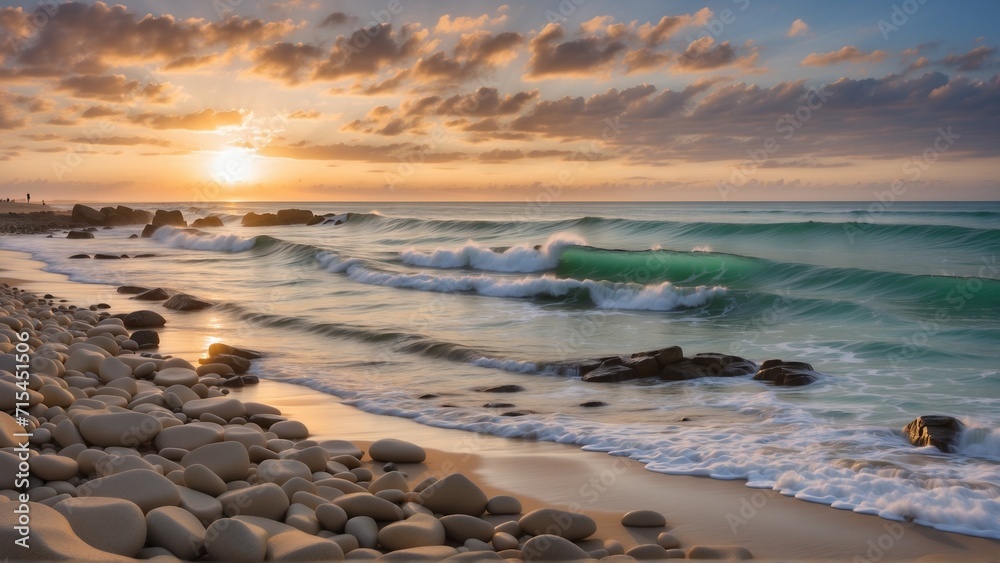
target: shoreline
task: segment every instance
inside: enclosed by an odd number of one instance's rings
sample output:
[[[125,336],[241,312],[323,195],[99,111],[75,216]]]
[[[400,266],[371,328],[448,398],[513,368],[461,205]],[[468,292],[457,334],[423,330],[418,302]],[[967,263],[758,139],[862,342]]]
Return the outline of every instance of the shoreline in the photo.
[[[511,439],[421,425],[410,420],[368,413],[344,404],[339,398],[299,385],[264,379],[257,385],[233,391],[232,397],[278,406],[284,415],[304,423],[312,431],[311,439],[346,439],[366,444],[385,437],[403,437],[435,452],[436,456],[468,473],[491,495],[506,491],[524,500],[525,512],[541,505],[580,509],[598,523],[598,537],[617,540],[627,547],[656,540],[638,528],[623,528],[619,522],[623,512],[634,509],[653,509],[667,516],[668,530],[680,539],[683,547],[699,544],[722,544],[746,546],[757,558],[872,558],[871,546],[891,545],[880,558],[911,559],[933,554],[936,559],[987,559],[1000,548],[998,541],[943,532],[927,527],[896,524],[876,516],[862,515],[782,497],[774,491],[750,489],[742,482],[649,473],[640,462],[599,453],[582,451],[576,446]],[[127,298],[113,299],[116,295],[105,286],[73,283],[64,276],[42,271],[44,264],[17,252],[2,250],[0,254],[7,271],[0,271],[0,279],[29,279],[20,285],[39,291],[50,291],[49,287],[68,294],[110,296],[113,311],[125,312]],[[176,351],[166,337],[160,347],[188,360],[190,350]]]

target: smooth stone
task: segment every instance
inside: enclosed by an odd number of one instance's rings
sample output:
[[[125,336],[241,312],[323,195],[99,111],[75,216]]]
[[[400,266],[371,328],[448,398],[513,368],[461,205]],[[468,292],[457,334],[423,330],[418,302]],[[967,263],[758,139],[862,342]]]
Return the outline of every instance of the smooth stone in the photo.
[[[266,483],[245,488],[229,491],[219,496],[218,500],[222,503],[224,513],[228,516],[244,515],[249,516],[256,516],[273,520],[279,520],[283,518],[290,504],[287,495],[279,486],[273,483]]]
[[[374,441],[369,448],[369,455],[373,460],[381,462],[410,463],[423,463],[426,459],[426,453],[423,448],[415,444],[401,440],[390,438]]]
[[[344,531],[344,527],[350,518],[344,509],[334,504],[327,502],[316,507],[315,513],[317,518],[324,529],[339,533]]]
[[[663,560],[668,558],[666,549],[656,544],[645,544],[641,545],[637,545],[626,551],[625,555],[632,557],[637,560],[651,560],[656,561]]]
[[[193,450],[208,444],[222,442],[224,437],[223,427],[213,424],[185,424],[185,425],[166,428],[159,433],[154,440],[154,444],[157,449],[176,448],[187,450]]]
[[[325,440],[318,445],[330,453],[332,459],[343,463],[345,462],[335,459],[339,456],[349,456],[359,460],[364,456],[364,452],[351,442],[343,440]]]
[[[287,451],[282,453],[281,457],[285,459],[298,461],[305,464],[311,472],[326,471],[329,458],[329,453],[320,446],[311,446],[301,449],[296,449]]]
[[[376,561],[394,561],[398,562],[419,561],[439,561],[458,554],[456,549],[448,546],[423,546],[396,551],[379,557]]]
[[[77,349],[71,353],[65,364],[66,369],[80,372],[81,373],[90,373],[99,374],[100,367],[106,356],[95,351],[84,349]]]
[[[63,560],[134,561],[111,552],[98,549],[90,545],[76,535],[70,523],[61,513],[50,507],[40,503],[29,502],[27,507],[30,514],[30,557],[37,560]],[[16,540],[22,537],[16,529],[20,515],[14,513],[19,503],[9,502],[1,502],[0,507],[0,545],[4,545],[4,556],[9,557],[13,554],[12,550]]]
[[[147,310],[142,310],[129,313],[123,317],[123,321],[126,327],[130,329],[153,328],[165,326],[166,322],[164,317],[155,312]]]
[[[47,481],[64,481],[76,475],[79,471],[79,465],[74,459],[58,455],[39,455],[33,457],[30,461],[31,473],[38,477]],[[36,429],[36,433],[43,429]]]
[[[260,561],[264,559],[267,553],[268,533],[263,529],[250,523],[235,519],[229,518],[215,521],[206,529],[204,545],[210,558],[217,561]]]
[[[139,378],[145,378],[152,374],[156,371],[157,365],[152,362],[147,362],[140,364],[133,369],[133,376]]]
[[[99,376],[104,383],[109,383],[117,379],[133,377],[132,368],[125,364],[116,357],[104,358],[99,367]]]
[[[195,370],[179,367],[168,367],[157,372],[154,376],[153,380],[156,385],[167,387],[174,385],[181,385],[190,387],[199,382],[199,376]]]
[[[661,532],[657,537],[657,544],[667,550],[674,549],[680,547],[680,542],[678,538],[672,534],[665,532]]]
[[[266,460],[260,463],[258,467],[257,474],[258,479],[262,482],[269,483],[274,483],[280,486],[292,478],[297,477],[310,480],[312,473],[304,463],[295,460],[283,459],[277,460]]]
[[[471,550],[464,553],[459,553],[446,558],[444,561],[455,563],[474,563],[482,561],[502,561],[505,559],[491,550]]]
[[[349,519],[344,526],[344,533],[354,536],[358,541],[360,548],[375,549],[378,544],[378,526],[374,519],[366,516],[357,516]]]
[[[374,494],[386,490],[398,490],[404,492],[409,492],[409,487],[404,476],[399,471],[393,471],[384,474],[377,479],[371,482],[368,487],[368,491]]]
[[[394,551],[418,547],[440,545],[444,544],[446,533],[443,524],[431,515],[417,514],[405,520],[390,524],[380,530],[377,537],[380,544],[390,551]]]
[[[505,495],[500,495],[490,498],[485,508],[489,514],[498,515],[514,515],[521,514],[523,509],[520,501],[516,497]]]
[[[179,506],[192,514],[206,527],[223,516],[223,510],[221,502],[209,495],[184,486],[177,486],[181,499]]]
[[[543,508],[532,511],[519,519],[518,524],[524,532],[535,536],[544,535],[555,535],[571,541],[580,541],[594,534],[597,530],[597,526],[594,520],[586,515],[548,508]]]
[[[79,425],[79,432],[88,443],[104,447],[115,446],[136,447],[154,439],[163,428],[161,422],[156,418],[147,414],[132,412],[115,412],[104,414],[96,414],[86,417]]]
[[[75,399],[72,393],[57,385],[47,384],[42,386],[39,390],[43,398],[42,403],[50,407],[58,406],[59,407],[67,408],[72,404]]]
[[[279,439],[298,440],[304,439],[309,436],[309,432],[307,428],[302,422],[294,420],[285,420],[271,425],[269,431],[277,435]]]
[[[481,516],[485,511],[488,500],[485,494],[478,486],[462,474],[454,473],[436,482],[420,492],[420,498],[423,505],[434,512],[445,515],[454,514],[466,514],[472,516]]]
[[[91,480],[79,487],[78,492],[81,497],[107,497],[124,499],[135,503],[145,513],[162,506],[177,506],[180,502],[180,495],[175,484],[159,473],[139,469],[135,469],[112,475]]]
[[[81,497],[66,499],[56,504],[53,508],[64,516],[69,522],[75,535],[94,548],[128,557],[135,557],[145,544],[147,530],[142,510],[132,502],[116,498]]]
[[[267,542],[266,559],[271,560],[332,561],[344,560],[344,553],[338,544],[329,540],[311,535],[298,530],[294,530],[271,536]]]
[[[649,510],[635,510],[627,513],[622,517],[621,524],[627,527],[659,527],[666,526],[666,520],[664,516],[657,512]]]
[[[152,546],[165,548],[178,558],[188,560],[197,559],[203,553],[206,529],[196,517],[182,508],[175,506],[156,508],[146,514],[147,536],[147,543]]]
[[[201,492],[212,497],[217,497],[227,492],[226,483],[209,468],[201,464],[196,463],[188,466],[183,469],[184,481],[188,488]]]
[[[543,534],[529,539],[524,545],[521,552],[524,561],[577,561],[589,559],[588,553],[565,538],[553,535]]]
[[[494,549],[499,552],[500,551],[515,549],[519,547],[518,539],[513,535],[503,532],[495,532],[495,533],[491,540]]]
[[[293,527],[311,535],[317,535],[321,530],[321,526],[315,514],[314,510],[307,506],[300,504],[292,503],[286,512],[284,522]]]
[[[244,405],[238,399],[225,397],[213,397],[201,399],[192,400],[185,403],[182,408],[182,412],[190,418],[198,418],[204,413],[210,413],[220,417],[228,421],[237,417],[242,417],[246,415],[246,410]]]
[[[248,453],[245,447],[237,442],[219,442],[201,446],[189,452],[181,461],[181,465],[188,467],[195,464],[204,465],[221,479],[226,482],[243,479],[248,475],[250,467],[250,462]]]
[[[712,560],[748,560],[753,559],[751,552],[746,548],[738,546],[706,546],[701,545],[691,547],[687,552],[687,559]]]
[[[390,502],[372,495],[366,491],[362,493],[352,493],[336,498],[332,502],[343,509],[350,517],[367,516],[375,520],[384,521],[395,521],[402,520],[404,516],[401,508]]]

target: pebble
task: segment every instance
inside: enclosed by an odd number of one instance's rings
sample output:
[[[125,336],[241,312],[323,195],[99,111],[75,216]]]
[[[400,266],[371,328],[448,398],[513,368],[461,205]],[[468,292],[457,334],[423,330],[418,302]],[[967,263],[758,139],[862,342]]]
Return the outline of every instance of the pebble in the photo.
[[[518,539],[509,534],[502,532],[496,532],[491,540],[493,546],[496,551],[500,551],[517,549],[519,545]]]
[[[132,561],[132,560],[107,551],[100,550],[88,544],[76,535],[68,520],[56,510],[43,504],[33,502],[28,504],[28,510],[30,514],[31,537],[30,541],[31,557],[38,560],[83,560],[106,561]],[[0,510],[0,541],[4,547],[4,556],[11,556],[15,539],[21,537],[15,530],[19,516],[11,509]]]
[[[246,478],[250,468],[250,462],[247,450],[239,442],[219,442],[204,445],[192,450],[182,458],[181,464],[186,467],[196,464],[204,465],[221,479],[226,482]]]
[[[228,491],[217,498],[222,504],[224,514],[228,516],[242,515],[251,516],[256,516],[273,520],[278,520],[282,519],[290,504],[287,496],[279,486],[273,483],[266,483],[246,488]]]
[[[189,488],[185,486],[177,486],[181,499],[179,506],[192,514],[205,526],[209,525],[216,520],[223,516],[223,510],[221,502],[216,498],[207,494]]]
[[[222,442],[224,437],[223,428],[215,424],[202,424],[192,423],[165,429],[158,434],[154,440],[154,444],[157,449],[177,448],[187,450],[193,450],[208,444]]]
[[[395,471],[386,473],[370,483],[367,490],[373,494],[381,491],[394,489],[404,492],[409,492],[409,487],[404,476],[399,471]]]
[[[206,529],[204,545],[210,558],[217,561],[260,561],[266,557],[268,535],[266,531],[255,525],[235,519],[222,519],[214,522]]]
[[[454,514],[441,517],[440,522],[444,527],[447,538],[457,543],[463,543],[470,539],[475,539],[483,542],[487,542],[491,541],[495,533],[493,524],[477,517],[461,514]]]
[[[439,546],[444,544],[446,534],[445,529],[441,522],[432,516],[417,514],[405,520],[390,524],[380,530],[377,536],[379,543],[385,548],[391,551],[403,550],[416,547],[431,546]]]
[[[664,516],[657,512],[649,510],[637,510],[626,513],[621,520],[622,525],[628,527],[659,527],[666,526],[666,520]]]
[[[349,517],[345,510],[339,506],[331,503],[325,503],[318,506],[315,511],[317,518],[324,529],[334,532],[343,532]]]
[[[205,413],[209,413],[219,417],[227,421],[233,418],[245,416],[246,410],[242,402],[235,398],[221,397],[212,397],[210,398],[198,399],[185,402],[182,408],[182,412],[190,418],[198,418]]]
[[[712,546],[698,545],[690,548],[686,554],[688,559],[711,560],[748,560],[753,559],[751,552],[746,548],[738,546]]]
[[[174,506],[157,508],[146,514],[147,543],[151,546],[164,548],[178,558],[188,560],[197,559],[203,553],[206,529],[196,517],[182,508]]]
[[[136,447],[153,440],[162,429],[162,425],[158,419],[147,414],[132,412],[115,412],[104,414],[97,414],[85,417],[79,425],[79,432],[87,442],[100,446],[113,446]]]
[[[32,473],[36,476],[47,481],[60,481],[68,479],[76,475],[79,470],[79,465],[74,459],[58,455],[39,455],[32,458],[30,464]],[[34,432],[40,432],[41,428]]]
[[[375,461],[383,462],[406,463],[421,463],[426,460],[426,454],[423,448],[415,444],[401,440],[389,438],[387,439],[381,439],[373,442],[369,448],[369,456]]]
[[[134,469],[120,473],[91,480],[79,487],[78,492],[81,497],[89,496],[119,498],[133,502],[145,513],[162,506],[177,506],[180,502],[180,495],[175,485],[165,477],[155,472],[139,469]]]
[[[465,514],[478,517],[485,512],[488,500],[485,494],[478,486],[462,474],[455,473],[445,477],[429,486],[420,492],[420,498],[424,506],[436,513],[445,515],[454,514]]]
[[[308,438],[309,433],[307,428],[302,422],[295,420],[286,420],[272,424],[268,431],[272,432],[282,439],[296,440]]]
[[[122,499],[93,497],[68,498],[52,507],[69,521],[74,534],[95,548],[126,557],[135,557],[145,544],[147,531],[142,511],[136,504]]]
[[[261,462],[258,467],[257,476],[260,481],[266,483],[274,483],[280,486],[292,478],[297,477],[309,480],[312,474],[308,466],[301,462],[289,459],[281,459],[277,460],[266,460]]]
[[[344,559],[344,553],[337,543],[302,532],[297,529],[272,536],[267,543],[267,551],[268,559],[277,560],[327,561]]]
[[[674,549],[680,547],[680,542],[678,538],[672,534],[665,532],[661,532],[657,537],[657,544],[667,550]]]
[[[153,379],[154,383],[161,386],[168,387],[175,385],[181,385],[190,387],[199,382],[199,374],[194,370],[182,367],[168,367],[157,372]]]
[[[349,519],[346,523],[344,528],[344,532],[355,537],[359,544],[360,548],[375,549],[378,544],[378,526],[373,518],[366,516],[357,516]]]
[[[99,366],[99,376],[104,383],[110,383],[111,381],[123,378],[130,378],[132,375],[132,368],[125,364],[116,357],[110,357],[104,359]]]
[[[645,544],[643,545],[637,545],[626,551],[625,555],[632,557],[637,560],[649,560],[656,561],[668,559],[666,549],[656,544]]]
[[[226,484],[220,477],[207,467],[201,464],[196,463],[183,468],[184,481],[187,487],[216,498],[227,491]]]
[[[343,509],[351,517],[366,516],[379,521],[395,521],[402,520],[404,516],[401,508],[390,502],[372,495],[366,491],[362,493],[352,493],[336,498],[332,502]]]
[[[529,539],[524,545],[521,552],[524,561],[579,561],[589,559],[588,553],[570,541],[559,536],[546,534],[541,534]]]
[[[533,511],[521,517],[518,523],[524,532],[536,536],[545,534],[558,536],[573,541],[580,541],[594,534],[597,530],[596,522],[588,516],[581,514],[548,508],[541,508]]]
[[[487,503],[486,508],[487,512],[494,515],[514,515],[521,514],[523,509],[520,501],[514,497],[505,495],[493,496]]]

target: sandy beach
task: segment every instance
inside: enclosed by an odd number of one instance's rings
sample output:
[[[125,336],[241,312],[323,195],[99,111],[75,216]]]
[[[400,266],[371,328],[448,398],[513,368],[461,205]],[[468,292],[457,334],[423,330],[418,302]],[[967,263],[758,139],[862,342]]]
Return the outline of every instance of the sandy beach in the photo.
[[[420,464],[399,464],[411,487],[428,476],[439,478],[457,472],[470,477],[489,498],[506,494],[520,499],[523,514],[546,507],[582,514],[595,523],[595,533],[575,543],[594,557],[608,547],[620,544],[623,550],[654,545],[663,531],[676,537],[684,551],[699,545],[744,547],[757,559],[946,560],[989,560],[995,558],[1000,542],[939,531],[815,505],[780,496],[773,491],[748,489],[743,483],[651,473],[636,461],[581,451],[574,446],[502,438],[467,432],[434,428],[403,419],[369,414],[344,404],[340,399],[305,387],[267,380],[265,374],[259,384],[233,389],[228,396],[249,404],[266,404],[278,408],[285,417],[304,423],[314,444],[330,440],[347,440],[366,452],[375,441],[398,437],[425,448],[427,460]],[[21,253],[1,251],[0,282],[86,306],[95,301],[108,301],[112,312],[129,312],[136,304],[102,286],[74,284],[61,275],[41,271],[40,263]],[[180,314],[152,306],[166,315],[168,325],[161,330],[159,354],[174,353],[196,365],[205,341],[199,335],[170,331],[170,315]],[[666,526],[643,528],[622,526],[622,516],[633,510],[650,510],[665,516]],[[521,515],[486,515],[482,518],[495,526],[519,519]],[[383,466],[365,457],[362,465],[378,477]],[[12,510],[13,502],[2,505]]]

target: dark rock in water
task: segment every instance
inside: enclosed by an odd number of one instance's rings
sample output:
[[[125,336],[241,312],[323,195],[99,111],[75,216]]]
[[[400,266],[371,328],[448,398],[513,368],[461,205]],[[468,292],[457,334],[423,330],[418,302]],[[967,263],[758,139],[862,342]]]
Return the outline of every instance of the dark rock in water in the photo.
[[[138,239],[139,237],[139,235],[134,233],[127,238],[131,239]]]
[[[121,286],[117,288],[117,293],[124,294],[138,294],[143,293],[151,289],[143,287],[137,286]]]
[[[122,259],[126,259],[130,258],[129,255],[125,254],[120,255],[121,260]]]
[[[170,297],[168,293],[161,288],[154,288],[137,295],[132,299],[154,301],[165,300]]]
[[[91,239],[95,238],[93,233],[82,231],[70,231],[65,238],[70,239]]]
[[[152,328],[164,326],[167,322],[162,316],[155,312],[147,310],[141,310],[126,314],[122,319],[126,328],[134,329],[143,328]]]
[[[106,260],[121,259],[121,256],[115,255],[103,254],[99,253],[94,255],[94,259],[101,260]]]
[[[803,362],[786,362],[779,360],[769,360],[764,362],[754,376],[754,380],[770,382],[777,386],[798,386],[807,385],[816,381],[820,378],[821,374],[817,373],[810,364]]]
[[[259,384],[259,377],[252,375],[244,375],[240,376],[246,385],[250,385]]]
[[[309,220],[306,224],[307,226],[311,226],[319,224],[324,222],[325,218],[322,216],[314,216],[313,218]]]
[[[593,408],[606,406],[609,404],[602,401],[588,401],[583,403],[579,404],[580,407]]]
[[[440,397],[440,394],[434,393],[426,393],[417,397],[418,399],[425,400],[436,398]]]
[[[111,226],[107,226],[103,227],[103,230],[113,230],[113,227]]]
[[[314,216],[313,212],[308,210],[294,209],[284,209],[277,212],[277,217],[280,224],[285,225],[306,224],[315,217]]]
[[[912,445],[920,447],[931,445],[936,447],[941,451],[947,453],[956,451],[956,443],[964,427],[960,421],[951,416],[931,415],[929,416],[921,416],[908,424],[903,430]]]
[[[252,212],[246,214],[242,220],[242,225],[246,227],[257,227],[276,226],[280,224],[277,215],[270,213],[259,214]]]
[[[71,259],[90,259],[91,257],[90,255],[86,254],[78,254],[68,257]]]
[[[535,411],[527,410],[520,410],[518,411],[510,411],[502,413],[500,416],[509,417],[516,417],[525,416],[531,414],[535,414]]]
[[[226,379],[222,382],[222,386],[227,387],[236,388],[240,388],[244,387],[244,382],[242,378],[237,375]]]
[[[169,211],[161,210],[157,210],[152,220],[152,225],[157,226],[165,226],[186,227],[188,226],[181,211],[177,210]]]
[[[162,226],[160,225],[147,224],[144,228],[141,234],[141,238],[151,238],[156,231]]]
[[[709,370],[705,367],[694,363],[687,359],[665,366],[660,373],[660,379],[666,381],[682,381],[701,378],[709,376]]]
[[[163,303],[164,308],[180,311],[189,311],[205,309],[212,306],[212,303],[200,300],[188,294],[176,294]]]
[[[495,402],[483,404],[483,408],[513,408],[517,406],[511,403]]]
[[[256,424],[265,430],[269,429],[274,424],[287,420],[287,418],[282,416],[269,414],[260,414],[256,415],[252,415],[249,419],[248,422]]]
[[[702,353],[691,357],[690,361],[700,366],[706,367],[709,371],[709,376],[716,377],[729,377],[745,375],[749,375],[756,372],[758,367],[756,363],[740,357],[730,355],[711,353]]]
[[[130,339],[138,344],[141,349],[153,348],[158,347],[160,340],[157,332],[150,330],[138,330],[131,334]]]
[[[98,230],[94,227],[90,227],[83,229],[83,232],[88,232],[92,233],[97,231]]]
[[[634,371],[637,378],[642,378],[655,377],[659,374],[660,368],[658,362],[654,357],[646,356],[628,358],[623,365],[630,368]]]
[[[208,217],[202,218],[197,219],[191,223],[191,227],[196,228],[223,227],[224,225],[222,221],[219,217],[213,215]]]
[[[212,356],[208,358],[199,358],[199,364],[218,363],[227,365],[231,367],[237,375],[243,374],[250,369],[251,365],[249,360],[237,356],[226,354],[219,354],[221,355]]]
[[[209,346],[208,352],[209,356],[214,356],[223,354],[227,354],[237,356],[251,360],[258,359],[264,357],[263,353],[254,350],[237,348],[223,343],[214,343]]]
[[[73,207],[71,218],[73,222],[90,224],[95,225],[103,225],[105,221],[105,216],[100,211],[82,204],[77,204]]]
[[[601,367],[606,367],[620,365],[624,365],[624,361],[622,357],[618,356],[609,356],[611,357],[600,358],[601,363]]]
[[[104,303],[100,303],[96,305],[96,308],[102,310],[109,309],[111,308],[110,304]]]
[[[517,385],[501,385],[497,386],[486,386],[473,388],[476,391],[490,393],[510,393],[521,392],[525,390],[524,387]]]
[[[636,379],[636,372],[630,367],[623,365],[602,365],[601,367],[583,376],[582,380],[586,382],[618,382]]]
[[[138,254],[133,257],[136,258],[146,258],[157,257],[157,255],[155,254],[148,253],[144,253],[142,254]]]
[[[678,346],[671,346],[665,348],[644,352],[633,353],[630,358],[637,358],[645,356],[653,357],[657,362],[659,368],[661,369],[667,365],[684,360],[682,348]]]
[[[602,361],[596,359],[586,360],[568,366],[576,370],[579,376],[583,376],[590,372],[591,372],[602,366]]]
[[[387,462],[382,468],[383,472],[387,473],[399,470],[398,465],[392,462]]]

